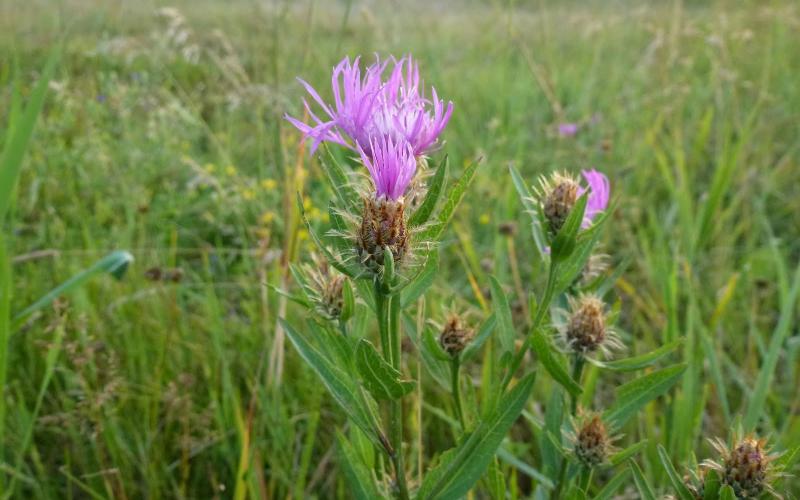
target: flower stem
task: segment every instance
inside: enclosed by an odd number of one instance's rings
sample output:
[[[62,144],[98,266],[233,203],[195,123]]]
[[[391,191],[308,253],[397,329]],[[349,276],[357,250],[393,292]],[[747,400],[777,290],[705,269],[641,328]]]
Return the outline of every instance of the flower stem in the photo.
[[[515,354],[510,364],[501,386],[501,393],[505,391],[519,367],[525,355],[530,348],[531,337],[541,324],[552,300],[555,291],[556,279],[556,271],[558,267],[558,263],[551,260],[546,287],[543,295],[537,306],[536,315],[531,325],[530,333],[525,338],[521,347]]]
[[[459,378],[460,368],[460,359],[458,355],[451,360],[451,388],[455,404],[456,412],[463,431],[466,431],[466,424],[461,399]]]
[[[566,473],[568,466],[566,459],[566,457],[562,457],[559,475],[559,478],[556,489],[554,491],[552,498],[556,500],[560,498],[561,491],[565,485]],[[576,354],[573,359],[572,370],[572,377],[574,381],[580,385],[580,381],[584,364],[584,359],[582,355]],[[571,394],[570,399],[570,415],[574,418],[577,412],[577,396]]]

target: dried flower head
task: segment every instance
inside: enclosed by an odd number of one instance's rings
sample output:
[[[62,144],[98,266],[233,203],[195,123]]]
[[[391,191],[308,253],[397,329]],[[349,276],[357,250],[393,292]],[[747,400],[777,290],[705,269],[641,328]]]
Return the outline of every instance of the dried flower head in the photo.
[[[616,440],[616,436],[611,436],[599,413],[587,412],[581,410],[577,419],[573,421],[573,432],[569,436],[574,454],[580,463],[589,468],[597,467],[607,462],[608,457],[617,450],[612,443]]]
[[[447,315],[445,323],[441,330],[439,341],[441,346],[449,355],[454,357],[460,354],[473,338],[474,330],[465,325],[462,316],[452,312]]]
[[[766,440],[748,436],[741,439],[735,439],[735,445],[730,449],[722,439],[709,440],[720,456],[720,461],[705,460],[702,465],[719,473],[722,484],[730,485],[738,498],[743,499],[759,498],[765,493],[780,497],[772,486],[774,479],[782,475],[775,465],[774,461],[778,455],[770,454],[770,450],[766,447]]]
[[[592,254],[586,262],[578,278],[578,283],[582,286],[587,286],[593,283],[597,278],[601,276],[607,271],[609,266],[608,263],[609,256],[606,254]]]
[[[576,298],[569,297],[570,311],[569,316],[566,322],[561,328],[563,339],[568,351],[582,356],[599,351],[605,355],[612,349],[619,349],[623,347],[613,330],[607,323],[605,303],[595,295],[583,294]]]
[[[315,124],[310,125],[287,115],[286,119],[302,132],[305,138],[313,138],[312,153],[322,141],[338,143],[356,150],[361,149],[371,156],[371,144],[373,140],[388,137],[397,142],[404,141],[410,144],[415,155],[420,156],[430,151],[435,145],[439,136],[449,121],[453,108],[452,102],[445,105],[432,86],[430,99],[426,98],[420,80],[418,66],[409,55],[398,60],[391,58],[383,63],[379,60],[367,67],[362,78],[358,57],[351,63],[348,57],[344,59],[333,69],[332,82],[334,105],[327,105],[313,87],[304,81],[300,81],[307,91],[327,115],[327,120],[320,119],[311,109],[308,102],[304,100],[305,109]],[[383,74],[390,61],[395,64],[387,81],[383,82]]]
[[[555,172],[549,179],[543,178],[538,189],[538,199],[550,233],[554,235],[562,228],[577,200],[581,196],[588,190],[589,192],[583,219],[581,226],[585,229],[591,226],[592,222],[596,216],[607,208],[610,195],[610,187],[607,177],[594,169],[581,172],[588,186],[582,186],[577,179],[567,174]]]

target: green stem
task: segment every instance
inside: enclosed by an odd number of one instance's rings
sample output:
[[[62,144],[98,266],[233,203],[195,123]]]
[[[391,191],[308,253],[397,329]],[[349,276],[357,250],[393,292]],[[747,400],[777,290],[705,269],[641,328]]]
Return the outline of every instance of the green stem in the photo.
[[[530,332],[525,338],[522,346],[516,353],[510,364],[501,386],[500,394],[505,391],[519,367],[525,355],[530,347],[531,338],[533,334],[539,327],[544,318],[554,294],[556,282],[556,271],[558,267],[558,263],[551,260],[545,291],[537,307],[536,314],[531,326]]]
[[[552,498],[558,500],[560,496],[566,481],[566,473],[568,466],[566,459],[566,457],[562,457],[558,482]],[[576,354],[573,359],[572,370],[572,377],[574,381],[580,385],[580,381],[584,364],[584,359],[582,355]],[[577,396],[571,394],[570,399],[570,415],[574,418],[577,412]]]
[[[466,424],[462,404],[460,392],[459,374],[460,372],[460,359],[458,355],[451,360],[451,389],[455,404],[456,412],[463,431],[466,431]]]

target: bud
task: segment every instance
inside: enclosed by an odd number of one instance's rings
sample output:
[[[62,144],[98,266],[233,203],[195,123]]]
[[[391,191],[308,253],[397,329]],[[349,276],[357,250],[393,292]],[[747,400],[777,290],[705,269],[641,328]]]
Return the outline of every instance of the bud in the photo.
[[[329,319],[338,319],[341,314],[344,307],[344,300],[343,289],[345,281],[345,277],[331,268],[326,260],[315,254],[312,255],[313,267],[305,266],[306,272],[313,282],[313,287],[309,294],[312,301],[315,305],[318,312]]]
[[[575,455],[582,464],[589,468],[595,467],[605,462],[613,448],[611,444],[612,439],[608,435],[606,427],[599,414],[591,414],[584,417],[582,422],[577,429],[576,435],[574,439],[574,451]]]
[[[450,356],[454,357],[460,354],[472,339],[474,333],[472,329],[466,327],[463,323],[462,319],[455,313],[451,313],[448,317],[442,330],[439,340],[441,346]]]
[[[570,177],[560,174],[555,174],[550,183],[543,184],[544,201],[542,209],[550,231],[553,234],[557,234],[564,224],[577,200],[579,188],[577,181]]]
[[[583,268],[577,281],[582,286],[587,286],[591,284],[608,270],[608,255],[604,254],[592,254],[587,261]]]
[[[605,353],[611,348],[621,348],[622,346],[613,331],[606,326],[605,305],[598,297],[591,295],[582,295],[576,299],[570,298],[571,312],[568,320],[563,329],[564,340],[569,351],[576,354],[585,355],[599,350]]]
[[[721,475],[721,484],[730,485],[738,499],[760,498],[764,493],[776,494],[770,484],[774,477],[779,475],[773,462],[777,456],[769,454],[769,450],[765,448],[766,440],[746,437],[738,442],[733,448],[729,450],[724,441],[717,439],[710,442],[721,455],[721,463],[710,461],[704,462],[704,466],[715,470]]]
[[[384,263],[384,248],[388,247],[391,251],[396,265],[401,264],[409,249],[409,241],[404,212],[404,203],[402,199],[394,200],[384,196],[377,198],[365,198],[362,220],[357,236],[357,252],[360,259],[368,268],[376,272]]]

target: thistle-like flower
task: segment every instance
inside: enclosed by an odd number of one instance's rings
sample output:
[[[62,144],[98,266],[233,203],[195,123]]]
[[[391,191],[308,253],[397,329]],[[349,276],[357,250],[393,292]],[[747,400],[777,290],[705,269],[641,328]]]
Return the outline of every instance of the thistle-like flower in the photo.
[[[450,356],[454,357],[459,355],[469,343],[472,339],[475,331],[465,325],[462,318],[458,314],[450,312],[447,317],[444,325],[441,330],[439,341],[441,346]]]
[[[581,226],[584,229],[590,227],[597,214],[605,210],[608,204],[610,193],[610,185],[605,175],[593,169],[581,172],[588,186],[582,186],[577,179],[567,174],[555,172],[549,179],[542,178],[538,192],[539,201],[549,232],[554,236],[562,228],[577,200],[584,192],[589,191],[587,202]]]
[[[403,196],[415,173],[417,163],[411,146],[405,142],[394,142],[389,138],[371,141],[370,145],[372,153],[371,158],[362,148],[360,152],[362,161],[369,172],[375,187],[374,196],[364,198],[364,209],[356,242],[358,257],[370,270],[377,271],[383,264],[384,248],[390,248],[396,264],[401,264],[408,252],[410,243],[406,225]]]
[[[609,456],[617,450],[613,444],[617,437],[611,436],[599,413],[580,411],[577,419],[573,421],[573,432],[568,436],[572,444],[573,452],[578,461],[586,467],[591,468],[601,465],[607,462]]]
[[[309,286],[306,287],[306,294],[318,313],[322,316],[332,320],[338,319],[344,307],[344,301],[343,290],[346,277],[331,268],[328,262],[316,254],[312,254],[313,265],[303,265],[305,274],[310,280]]]
[[[760,498],[762,494],[767,493],[780,498],[772,486],[773,481],[782,474],[774,462],[778,455],[772,454],[766,446],[766,440],[749,436],[741,439],[736,439],[733,447],[729,448],[723,440],[719,439],[709,440],[720,456],[720,461],[707,460],[703,462],[702,466],[717,471],[720,476],[721,483],[731,486],[738,499]]]
[[[560,328],[563,341],[568,352],[583,356],[599,351],[606,357],[610,350],[619,349],[623,347],[615,332],[607,323],[606,308],[602,300],[595,295],[583,294],[576,298],[569,297],[570,311],[567,321]]]
[[[438,96],[435,89],[431,86],[431,99],[426,98],[420,80],[418,66],[409,55],[398,60],[377,61],[365,69],[363,78],[359,65],[359,57],[351,63],[348,57],[344,59],[333,69],[332,82],[334,105],[328,105],[311,85],[300,79],[301,83],[327,116],[327,120],[317,117],[305,99],[304,104],[306,111],[314,123],[308,124],[287,115],[286,119],[302,132],[305,138],[313,139],[312,152],[324,141],[345,145],[356,151],[363,151],[372,156],[372,141],[387,137],[396,142],[408,142],[416,156],[421,156],[429,152],[435,145],[439,136],[449,121],[453,108],[452,101],[446,105]],[[387,82],[383,80],[383,74],[390,61],[395,64]]]

